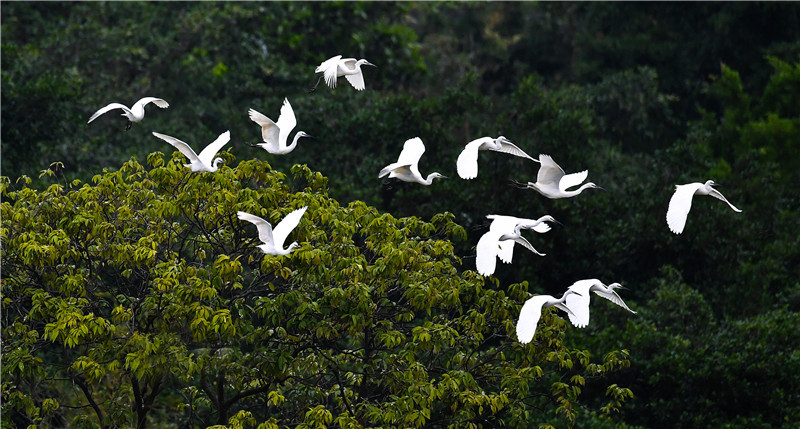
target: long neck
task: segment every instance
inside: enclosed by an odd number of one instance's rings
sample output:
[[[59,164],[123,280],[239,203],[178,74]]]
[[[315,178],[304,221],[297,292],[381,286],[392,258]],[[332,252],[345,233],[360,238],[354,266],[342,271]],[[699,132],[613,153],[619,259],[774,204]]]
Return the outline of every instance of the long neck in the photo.
[[[586,183],[577,189],[573,191],[564,191],[564,194],[568,197],[576,196],[576,195],[580,194],[583,190],[591,188],[593,188],[596,186],[592,183]]]
[[[431,185],[433,181],[436,176],[436,173],[430,173],[425,180],[421,182],[420,183],[424,185],[429,186]]]
[[[300,137],[302,137],[302,136],[299,131],[298,133],[296,133],[290,145],[286,147],[286,151],[289,151],[293,150],[296,146],[298,142]]]
[[[218,157],[214,159],[211,166],[210,171],[213,172],[217,170],[220,163],[223,162],[223,159],[219,157]]]

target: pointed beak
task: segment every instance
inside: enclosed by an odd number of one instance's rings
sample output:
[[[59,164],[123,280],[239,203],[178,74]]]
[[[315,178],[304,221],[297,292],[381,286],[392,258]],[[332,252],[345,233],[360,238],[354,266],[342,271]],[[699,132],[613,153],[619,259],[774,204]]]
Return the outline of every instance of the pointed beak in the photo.
[[[558,224],[563,227],[564,225],[564,224],[554,219],[552,219],[552,223],[553,222],[557,224]]]
[[[363,63],[366,65],[372,66],[377,68],[377,66],[367,61],[368,62]]]

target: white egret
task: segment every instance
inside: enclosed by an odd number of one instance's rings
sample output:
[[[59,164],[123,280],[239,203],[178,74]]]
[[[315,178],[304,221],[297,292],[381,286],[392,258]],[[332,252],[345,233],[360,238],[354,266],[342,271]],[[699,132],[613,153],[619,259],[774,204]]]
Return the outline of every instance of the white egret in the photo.
[[[424,144],[419,137],[415,137],[406,141],[397,161],[383,168],[379,173],[379,179],[388,175],[389,178],[395,178],[407,182],[414,182],[430,186],[435,178],[447,178],[437,172],[430,173],[424,180],[418,169],[418,162],[425,150]]]
[[[576,190],[569,191],[568,188],[577,186],[583,182],[588,176],[588,169],[577,173],[565,174],[564,170],[548,155],[540,154],[539,157],[540,167],[537,176],[537,182],[529,182],[522,187],[529,189],[533,189],[545,196],[552,199],[569,198],[577,195],[586,189],[604,189],[591,182],[585,183]]]
[[[569,314],[572,310],[562,305],[569,296],[580,294],[572,290],[568,290],[558,299],[550,295],[538,295],[526,300],[521,309],[516,328],[517,337],[519,342],[525,344],[530,343],[534,337],[541,314],[544,307],[554,306],[565,311]]]
[[[462,179],[472,179],[478,176],[478,152],[488,150],[511,154],[520,157],[526,158],[536,162],[540,162],[528,155],[504,136],[500,136],[496,138],[488,137],[478,138],[466,144],[464,148],[457,158],[457,172]]]
[[[476,249],[476,268],[479,273],[485,276],[492,275],[496,268],[496,261],[498,257],[505,263],[511,263],[513,255],[513,247],[516,242],[541,257],[546,255],[539,252],[532,246],[530,242],[521,235],[522,229],[532,229],[540,233],[548,232],[551,228],[543,222],[555,222],[552,216],[546,215],[536,220],[496,215],[488,215],[487,218],[494,219],[489,229],[479,240]]]
[[[263,143],[253,144],[248,145],[261,147],[271,154],[280,155],[287,154],[294,150],[300,137],[311,137],[303,131],[298,131],[293,138],[292,143],[287,146],[288,137],[290,132],[295,128],[297,121],[292,108],[287,98],[285,98],[278,121],[274,122],[263,114],[253,109],[249,109],[249,118],[261,126]]]
[[[287,248],[283,248],[284,242],[288,235],[299,223],[301,218],[308,207],[304,206],[287,214],[277,225],[274,230],[269,222],[260,217],[245,212],[239,211],[237,213],[238,218],[252,223],[256,226],[259,234],[259,238],[263,243],[257,247],[265,253],[271,255],[287,255],[300,245],[296,241],[291,243]]]
[[[590,300],[590,292],[594,292],[595,294],[612,302],[632,313],[636,315],[636,312],[630,309],[614,289],[625,288],[618,283],[613,283],[607,286],[597,279],[578,280],[571,286],[567,289],[578,293],[569,296],[563,305],[569,309],[569,318],[573,325],[579,328],[583,328],[588,325],[590,316],[589,308]]]
[[[144,117],[145,112],[144,108],[148,103],[152,103],[161,108],[168,108],[169,104],[164,100],[160,98],[150,97],[144,97],[136,102],[130,109],[128,107],[119,103],[111,103],[95,112],[90,118],[87,123],[90,123],[102,114],[114,109],[122,109],[123,111],[122,116],[127,117],[128,121],[126,126],[126,130],[130,129],[133,122],[140,122]]]
[[[336,87],[338,77],[345,76],[348,81],[356,90],[360,91],[365,89],[364,77],[361,68],[362,65],[376,66],[365,59],[343,58],[340,54],[323,62],[315,69],[315,73],[324,73],[318,80],[316,84],[309,92],[315,91],[320,81],[323,77],[327,85],[332,88]]]
[[[737,213],[742,211],[733,205],[718,191],[711,186],[716,185],[713,180],[709,180],[704,183],[695,182],[683,185],[676,185],[676,189],[670,201],[666,216],[666,218],[669,228],[673,233],[678,234],[682,233],[691,207],[692,201],[694,195],[709,195],[725,202]]]
[[[153,135],[165,141],[173,146],[186,156],[189,160],[191,164],[184,164],[185,167],[190,168],[192,172],[216,172],[219,164],[225,162],[221,157],[213,158],[221,148],[229,142],[230,138],[230,131],[226,131],[218,136],[216,140],[208,145],[201,151],[199,155],[186,143],[176,138],[155,132],[152,132]]]

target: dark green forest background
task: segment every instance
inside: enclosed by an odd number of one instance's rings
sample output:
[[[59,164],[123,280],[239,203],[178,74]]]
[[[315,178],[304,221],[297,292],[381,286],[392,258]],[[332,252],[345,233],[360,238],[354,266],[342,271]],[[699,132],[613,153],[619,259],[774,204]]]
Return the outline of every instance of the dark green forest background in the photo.
[[[343,205],[358,200],[396,217],[415,216],[427,221],[446,211],[468,234],[452,243],[464,270],[474,269],[474,247],[493,213],[535,218],[548,213],[564,224],[530,240],[546,257],[517,251],[513,265],[500,265],[495,275],[500,285],[527,280],[537,292],[557,295],[576,280],[590,278],[625,284],[624,299],[638,314],[632,315],[594,299],[590,327],[566,330],[565,343],[602,355],[612,349],[629,349],[631,366],[612,373],[602,381],[630,388],[634,395],[611,420],[578,420],[578,427],[796,427],[800,422],[800,179],[800,4],[788,2],[629,3],[625,2],[481,2],[477,3],[205,2],[4,2],[2,6],[2,173],[13,184],[23,174],[31,177],[38,188],[117,170],[132,157],[143,163],[153,151],[170,157],[173,149],[151,135],[151,130],[175,136],[198,148],[230,129],[232,138],[226,149],[239,160],[264,159],[288,175],[293,164],[303,164],[327,177],[328,194]],[[538,164],[495,152],[480,154],[478,179],[462,181],[455,172],[455,159],[468,140],[503,134],[530,154],[549,153],[568,173],[588,169],[589,179],[608,191],[588,191],[575,198],[557,201],[511,186],[511,181],[535,180]],[[296,151],[279,158],[243,144],[259,140],[259,129],[246,115],[251,107],[276,120],[284,96],[292,102],[300,128],[316,138],[301,140]],[[406,139],[418,136],[427,144],[419,170],[450,176],[429,186],[381,182],[377,171],[395,159]],[[696,198],[683,235],[670,233],[664,215],[676,183],[718,181],[720,190],[742,214],[711,198]],[[365,68],[366,91],[356,92],[348,84],[306,92],[316,81],[315,66],[337,54],[370,60],[378,68]],[[145,119],[126,132],[124,119],[111,112],[86,125],[91,113],[111,102],[130,104],[144,96],[162,97],[171,104],[167,110],[148,105]],[[604,393],[589,383],[581,400],[589,408],[600,407]],[[55,176],[38,177],[48,168],[58,169]]]

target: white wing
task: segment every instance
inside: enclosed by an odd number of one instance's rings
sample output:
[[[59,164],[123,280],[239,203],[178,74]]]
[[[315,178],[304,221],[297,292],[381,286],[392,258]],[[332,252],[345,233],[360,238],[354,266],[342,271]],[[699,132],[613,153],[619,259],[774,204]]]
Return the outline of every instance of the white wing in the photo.
[[[277,148],[280,134],[280,129],[272,120],[259,112],[251,108],[248,112],[250,119],[260,125],[262,130],[262,137],[263,141]]]
[[[348,81],[356,90],[361,91],[365,89],[365,84],[363,74],[360,70],[354,74],[350,74],[344,75]]]
[[[472,179],[478,176],[478,154],[480,146],[487,141],[491,141],[491,137],[484,137],[472,141],[466,144],[464,148],[457,158],[457,172],[462,179]]]
[[[632,310],[627,306],[619,295],[613,290],[609,291],[605,291],[597,289],[593,291],[599,296],[608,300],[621,307],[634,314],[636,314],[636,312]]]
[[[318,66],[315,72],[323,72],[325,81],[328,86],[332,88],[335,88],[337,84],[338,71],[339,63],[341,59],[342,55],[337,55],[325,61]]]
[[[114,109],[123,109],[126,114],[132,114],[131,110],[126,106],[119,103],[111,103],[106,106],[100,109],[91,116],[87,123],[90,123],[98,117],[107,112]]]
[[[239,219],[247,221],[256,225],[259,235],[259,240],[271,247],[274,247],[273,232],[271,224],[262,218],[242,211],[238,211],[237,216]]]
[[[575,327],[582,328],[586,327],[590,320],[590,312],[589,308],[590,302],[590,296],[589,291],[594,282],[593,280],[582,280],[574,283],[569,289],[578,293],[569,294],[566,298],[565,305],[570,311],[568,315],[571,322]]]
[[[301,218],[309,206],[305,206],[293,211],[286,215],[283,220],[280,221],[274,229],[272,234],[276,248],[283,248],[283,244],[286,238],[289,234],[299,223]]]
[[[684,229],[688,214],[691,208],[693,196],[698,189],[704,185],[701,183],[692,183],[684,185],[676,185],[676,190],[671,198],[666,215],[666,219],[670,230],[676,234],[680,234]]]
[[[741,210],[737,208],[726,199],[720,192],[713,188],[711,188],[709,195],[714,197],[727,203],[733,210],[737,212],[741,212]]]
[[[135,106],[139,106],[143,109],[145,105],[152,102],[157,106],[161,108],[168,108],[169,104],[164,100],[160,98],[152,97],[144,97],[136,102],[132,108],[132,111]]]
[[[576,173],[569,174],[562,176],[559,182],[559,189],[564,192],[571,187],[580,185],[588,176],[588,170],[584,170],[584,171]]]
[[[528,240],[523,237],[520,236],[520,237],[513,240],[513,242],[514,242],[521,245],[530,251],[540,256],[546,256],[545,254],[541,253],[534,248],[530,243]],[[504,240],[507,241],[509,240]]]
[[[546,295],[538,295],[527,300],[522,306],[516,328],[517,337],[519,342],[525,344],[530,343],[534,337],[540,317],[541,317],[542,307],[548,300],[553,298]]]
[[[532,157],[527,154],[517,146],[510,142],[500,140],[500,149],[492,149],[495,151],[509,154],[529,159],[534,160]]]
[[[195,163],[202,162],[195,152],[188,144],[176,138],[166,135],[155,132],[152,132],[153,135],[165,141],[173,146],[183,154],[189,159],[191,163]]]
[[[414,165],[418,164],[420,158],[425,151],[425,145],[419,137],[415,137],[406,141],[403,149],[398,157],[397,163],[403,165]]]
[[[476,269],[481,275],[488,276],[494,273],[496,266],[497,255],[499,250],[499,246],[498,241],[500,233],[499,232],[491,230],[487,232],[480,238],[476,248]]]
[[[220,151],[222,147],[226,145],[230,140],[230,131],[226,131],[218,136],[218,138],[204,148],[198,156],[199,160],[205,165],[211,166],[215,155]]]
[[[541,184],[550,183],[558,183],[565,174],[564,170],[557,164],[553,160],[549,155],[540,154],[539,158],[540,162],[540,167],[537,176],[537,182]]]
[[[279,129],[279,137],[278,141],[281,146],[285,148],[289,133],[295,128],[297,121],[292,108],[286,97],[282,106],[279,118],[276,124]]]

